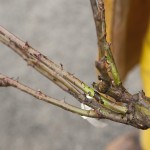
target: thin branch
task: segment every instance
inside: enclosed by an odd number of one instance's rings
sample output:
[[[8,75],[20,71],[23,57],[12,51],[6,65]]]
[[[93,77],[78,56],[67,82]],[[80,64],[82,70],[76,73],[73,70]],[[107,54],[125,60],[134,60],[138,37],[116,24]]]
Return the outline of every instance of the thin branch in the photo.
[[[112,102],[106,97],[97,92],[82,81],[81,81],[72,74],[64,71],[63,67],[58,65],[53,62],[36,50],[31,47],[27,42],[25,43],[15,36],[6,30],[4,28],[0,27],[0,41],[4,43],[4,44],[8,46],[22,57],[24,58],[24,60],[28,62],[28,64],[47,77],[55,83],[57,80],[56,84],[67,92],[72,95],[76,98],[82,103],[84,103],[94,109],[96,109],[102,106],[116,112],[121,113],[126,113],[128,109],[127,109],[125,105],[117,105],[117,103]],[[94,98],[93,99],[92,101],[87,98],[86,99],[85,93]],[[85,94],[81,92],[82,90]]]
[[[15,80],[4,75],[0,74],[0,86],[6,87],[9,86],[16,88],[24,92],[33,96],[39,100],[45,101],[46,102],[57,106],[68,111],[75,113],[79,115],[84,116],[95,118],[99,118],[101,116],[99,115],[93,110],[84,110],[77,107],[71,105],[62,100],[62,101],[57,100],[46,95],[42,92],[38,90],[39,91],[34,90],[30,88],[25,85],[22,84]]]
[[[14,80],[0,74],[0,86],[12,86],[21,90],[37,98],[50,103],[67,110],[78,114],[93,117],[103,118],[126,124],[131,125],[137,128],[146,129],[150,127],[150,98],[145,96],[144,92],[142,92],[132,95],[122,86],[120,78],[112,55],[110,45],[106,40],[106,32],[105,15],[104,4],[103,0],[91,0],[91,2],[95,23],[97,32],[98,44],[99,52],[102,52],[99,61],[95,64],[100,72],[99,83],[93,83],[94,89],[90,87],[85,83],[80,80],[70,73],[65,71],[64,70],[62,65],[58,65],[53,62],[36,50],[31,47],[27,42],[24,42],[0,26],[0,41],[4,44],[9,47],[23,58],[28,64],[34,68],[43,75],[52,81],[68,93],[72,95],[82,103],[83,103],[94,109],[89,112],[65,103],[61,103],[61,102],[55,99],[49,97],[39,91],[36,91],[30,88],[25,86]],[[92,98],[87,98],[87,95]]]
[[[124,115],[113,112],[108,109],[106,109],[102,107],[96,110],[84,110],[77,107],[71,105],[67,103],[63,100],[60,101],[56,99],[50,97],[44,94],[42,91],[38,90],[37,91],[31,88],[30,88],[23,84],[18,81],[15,80],[4,75],[0,74],[0,86],[3,87],[13,87],[18,89],[34,97],[39,100],[44,101],[48,103],[52,104],[70,112],[75,113],[82,116],[87,116],[87,117],[103,119],[103,118],[115,121],[126,124],[128,124],[128,115]]]
[[[81,102],[87,101],[85,95],[80,92],[71,84],[65,80],[57,73],[53,70],[51,69],[41,62],[42,60],[45,64],[45,61],[47,61],[51,62],[46,57],[30,47],[28,43],[26,42],[21,41],[20,39],[16,37],[6,30],[0,26],[0,41],[9,47],[22,57],[28,64],[29,65],[36,69],[39,72],[49,79],[57,85],[62,89],[72,95],[76,98]],[[58,68],[59,66],[55,64],[51,63]],[[34,51],[35,53],[32,52]],[[30,52],[31,50],[31,54]]]
[[[150,126],[149,115],[150,117],[150,112],[148,111],[149,107],[145,109],[145,101],[143,101],[147,98],[143,95],[141,95],[140,102],[136,104],[135,100],[137,101],[137,97],[133,102],[134,103],[128,103],[128,105],[125,103],[119,103],[112,98],[114,97],[108,97],[107,95],[103,95],[97,91],[87,85],[83,82],[78,79],[71,74],[64,71],[62,67],[55,64],[49,60],[43,55],[39,52],[35,50],[27,43],[22,42],[21,40],[10,33],[6,30],[4,28],[0,27],[0,41],[11,48],[13,50],[19,54],[24,60],[28,62],[28,65],[32,66],[34,68],[45,76],[51,80],[64,90],[72,95],[82,103],[83,103],[94,109],[95,113],[93,112],[90,115],[94,117],[95,114],[98,115],[98,118],[103,118],[107,119],[126,124],[129,124],[133,126],[138,128],[145,129],[149,127]],[[55,99],[46,99],[43,94],[42,100],[49,101],[53,104],[63,108],[69,111],[79,114],[83,114],[88,116],[90,112],[82,112],[79,108],[77,109],[73,106],[67,105],[58,101],[51,101]],[[117,94],[117,89],[114,90],[116,93],[110,90],[114,96],[115,94],[114,99],[118,93]],[[93,98],[89,100],[86,96],[87,94]],[[143,118],[144,118],[149,121],[145,123],[143,123]],[[38,91],[34,91],[30,93],[28,94],[34,94]],[[5,85],[4,84],[3,81],[2,79],[1,86]],[[122,95],[117,97],[122,99]],[[39,95],[33,95],[38,98]],[[139,109],[143,110],[139,113]],[[14,84],[14,87],[16,87],[16,84]],[[7,77],[5,80],[8,82],[6,79],[8,79]],[[83,93],[80,92],[85,92]]]
[[[93,15],[95,23],[97,35],[98,44],[99,54],[99,59],[100,59],[105,56],[106,58],[106,63],[108,63],[108,68],[111,72],[110,78],[111,76],[112,75],[115,85],[120,85],[121,83],[120,77],[114,60],[111,50],[110,45],[107,41],[106,38],[106,31],[105,14],[104,1],[102,0],[90,0],[93,12]]]

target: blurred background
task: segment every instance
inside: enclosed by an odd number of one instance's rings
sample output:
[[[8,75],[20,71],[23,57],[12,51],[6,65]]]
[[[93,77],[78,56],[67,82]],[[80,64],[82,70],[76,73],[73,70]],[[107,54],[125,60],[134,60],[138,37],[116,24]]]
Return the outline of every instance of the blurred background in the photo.
[[[22,0],[0,0],[0,24],[14,34],[31,45],[49,58],[57,63],[62,63],[67,71],[73,73],[82,80],[90,85],[96,80],[96,76],[95,72],[94,63],[97,53],[97,46],[95,28],[90,4],[90,0],[44,0]],[[38,101],[34,98],[13,88],[0,88],[0,149],[3,150],[68,150],[92,150],[103,150],[108,143],[116,137],[128,132],[135,130],[135,128],[117,123],[109,122],[106,128],[95,128],[79,116],[68,112],[56,107],[41,101]],[[51,96],[60,100],[65,98],[67,102],[80,106],[80,104],[72,97],[65,93],[44,77],[30,67],[28,67],[24,61],[10,49],[0,43],[0,72],[10,77],[14,77],[23,83],[35,89],[39,89]],[[137,65],[129,74],[125,82],[127,89],[132,93],[138,92],[141,88],[140,75],[139,67]]]

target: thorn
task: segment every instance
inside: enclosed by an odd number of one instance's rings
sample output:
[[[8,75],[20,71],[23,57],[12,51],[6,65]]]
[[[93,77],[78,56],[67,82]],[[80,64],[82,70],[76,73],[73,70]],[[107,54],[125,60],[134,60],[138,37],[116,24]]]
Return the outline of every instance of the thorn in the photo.
[[[39,53],[35,53],[34,55],[39,61],[41,58],[42,54],[38,52]]]
[[[98,79],[98,80],[102,80],[101,76],[99,74]]]
[[[139,91],[139,100],[142,100],[145,96],[145,94],[143,90],[141,91]]]
[[[141,92],[143,96],[145,96],[145,92],[142,90]]]
[[[96,83],[94,82],[93,81],[92,86],[95,87]]]
[[[63,70],[63,64],[61,63],[60,62],[61,70]]]
[[[42,93],[40,89],[38,89],[37,92],[40,96]]]
[[[84,82],[81,82],[81,85],[84,85],[84,89],[85,87],[85,86]]]
[[[26,41],[25,43],[25,47],[30,47],[29,43]]]
[[[38,89],[36,93],[37,93],[38,100],[39,98],[41,101],[42,97],[42,93],[40,89]]]

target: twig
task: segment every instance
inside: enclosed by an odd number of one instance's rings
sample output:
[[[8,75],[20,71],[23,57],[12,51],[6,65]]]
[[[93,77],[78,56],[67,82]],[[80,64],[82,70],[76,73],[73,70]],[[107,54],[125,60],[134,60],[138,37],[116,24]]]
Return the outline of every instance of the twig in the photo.
[[[22,84],[17,81],[10,78],[4,75],[0,74],[0,86],[6,87],[9,86],[16,88],[24,92],[33,96],[39,100],[45,101],[46,102],[57,106],[68,111],[75,113],[79,115],[84,116],[95,118],[100,118],[100,114],[99,116],[94,110],[84,110],[77,107],[71,105],[67,103],[62,100],[62,101],[57,100],[46,95],[42,92],[38,90],[38,91],[32,89]]]
[[[8,46],[22,57],[23,57],[25,61],[27,61],[29,66],[31,66],[58,85],[64,90],[78,99],[81,103],[85,103],[89,106],[95,109],[97,109],[101,106],[111,109],[113,111],[120,113],[125,113],[128,111],[127,110],[126,106],[117,105],[117,104],[112,102],[107,98],[103,96],[92,88],[90,87],[82,81],[81,81],[72,74],[64,71],[64,69],[53,62],[36,50],[31,47],[28,43],[25,43],[15,36],[6,30],[4,28],[0,27],[0,41],[4,43],[4,44]],[[90,100],[86,98],[85,94],[90,96],[93,97],[93,101]],[[84,95],[81,91],[85,93]]]
[[[61,88],[67,92],[72,95],[82,103],[84,103],[95,110],[90,111],[86,111],[68,104],[61,102],[55,99],[49,97],[39,91],[36,91],[28,87],[23,85],[16,81],[5,76],[0,74],[0,86],[12,86],[21,90],[37,98],[55,105],[67,110],[78,114],[92,117],[109,119],[118,122],[134,126],[134,127],[142,129],[146,129],[150,127],[150,98],[145,96],[144,92],[142,92],[132,95],[122,86],[120,78],[112,55],[109,43],[106,40],[106,30],[104,4],[103,0],[91,0],[91,3],[97,32],[99,51],[102,51],[100,60],[96,63],[100,73],[99,80],[100,78],[100,83],[94,83],[93,85],[95,89],[93,89],[70,73],[65,71],[64,70],[62,65],[58,65],[51,61],[39,52],[31,47],[27,42],[24,42],[0,26],[0,42],[1,42],[9,47],[23,58],[27,63],[38,71],[46,77],[51,80]],[[87,95],[93,98],[88,100]]]
[[[45,61],[49,61],[49,63],[51,62],[51,66],[54,65],[54,67],[58,68],[59,66],[55,64],[49,60],[43,55],[37,51],[31,48],[27,42],[24,42],[20,40],[20,39],[16,37],[0,26],[0,41],[9,47],[22,57],[27,63],[38,71],[53,82],[57,85],[62,89],[70,94],[71,94],[78,99],[79,99],[80,102],[84,102],[86,99],[85,95],[84,95],[71,84],[64,79],[56,72],[45,65]],[[41,62],[43,61],[44,63]]]
[[[145,109],[146,108],[142,106],[146,104],[147,104],[148,98],[145,103],[144,100],[147,98],[143,95],[140,96],[140,103],[134,104],[136,103],[130,103],[128,104],[115,102],[112,98],[104,95],[102,95],[93,89],[88,86],[83,82],[78,79],[71,74],[64,71],[62,67],[60,67],[49,60],[43,55],[34,49],[26,43],[23,42],[19,39],[10,33],[6,30],[4,28],[0,27],[0,41],[2,42],[16,52],[28,62],[28,64],[35,68],[38,71],[58,85],[67,92],[71,94],[77,99],[81,102],[89,106],[94,109],[95,113],[89,114],[92,116],[97,115],[94,117],[109,119],[118,122],[131,125],[138,128],[145,129],[149,127],[150,127],[150,121],[145,122],[147,123],[146,124],[142,122],[144,117],[147,121],[149,118],[150,114],[150,112],[146,110],[150,108],[149,107]],[[48,100],[53,104],[75,113],[83,115],[89,115],[88,112],[81,111],[81,109],[76,109],[76,107],[68,105],[68,104],[61,103],[58,101],[50,101],[54,99],[46,99],[46,96],[43,95],[42,99],[46,101]],[[1,82],[0,86],[9,85],[4,83],[3,79],[1,81]],[[92,99],[85,98],[87,94],[92,97],[94,98]],[[34,92],[36,91],[32,92],[26,92],[30,94],[34,94],[38,91]],[[141,110],[144,111],[139,113],[138,109],[143,109]],[[11,84],[12,86],[16,87],[16,84]],[[110,90],[115,96],[118,94],[113,93],[110,88]],[[7,81],[6,83],[8,83],[8,79],[7,77],[5,80]],[[39,95],[33,95],[38,98]],[[9,82],[12,83],[12,78]],[[80,90],[84,92],[85,93],[81,93]],[[116,89],[113,91],[117,92]],[[136,99],[136,101],[138,96],[137,94]],[[42,60],[40,58],[45,59],[41,61]],[[5,76],[0,76],[3,78],[4,77]],[[76,82],[78,83],[73,83]],[[120,97],[119,95],[118,98]]]
[[[100,59],[105,56],[106,58],[106,62],[107,62],[113,78],[115,85],[117,85],[117,86],[121,84],[121,82],[119,74],[114,60],[112,54],[110,47],[110,44],[107,42],[106,37],[106,31],[105,14],[104,4],[103,0],[90,0],[93,12],[93,15],[95,23],[97,35],[98,44],[99,52],[99,59]]]
[[[127,119],[128,121],[128,115],[124,115],[116,113],[102,107],[96,110],[84,110],[77,107],[71,105],[67,103],[63,100],[60,101],[56,99],[50,97],[44,94],[42,91],[38,90],[37,91],[32,89],[32,88],[27,87],[26,85],[22,84],[19,82],[15,80],[4,75],[0,74],[0,86],[3,87],[13,87],[18,89],[24,92],[33,96],[39,100],[44,101],[51,104],[55,105],[63,109],[82,116],[85,116],[93,118],[97,118],[101,119],[103,118],[108,119],[119,122],[126,124],[128,124]]]

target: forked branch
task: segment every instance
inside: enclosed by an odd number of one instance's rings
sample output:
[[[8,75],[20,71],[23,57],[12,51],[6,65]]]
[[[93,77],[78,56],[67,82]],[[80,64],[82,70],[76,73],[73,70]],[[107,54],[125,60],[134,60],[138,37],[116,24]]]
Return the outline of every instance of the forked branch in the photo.
[[[35,97],[36,99],[44,101],[51,104],[55,105],[64,109],[71,112],[76,113],[80,115],[90,117],[97,118],[99,117],[97,113],[93,110],[84,110],[79,108],[66,103],[64,100],[59,101],[59,100],[52,98],[44,94],[42,91],[38,90],[37,91],[30,88],[20,83],[19,82],[19,81],[12,79],[4,75],[0,74],[0,86],[3,87],[13,87],[18,89],[22,91]]]
[[[99,118],[99,119],[103,118],[126,124],[131,125],[137,128],[144,129],[150,128],[150,100],[144,94],[144,92],[142,92],[132,95],[122,86],[120,78],[115,64],[111,50],[110,44],[106,40],[106,32],[105,13],[104,4],[103,0],[90,0],[93,12],[96,27],[99,51],[101,52],[100,59],[96,62],[96,66],[100,73],[99,79],[98,83],[93,82],[93,88],[88,86],[87,84],[80,80],[72,74],[64,70],[63,65],[58,65],[53,62],[46,57],[37,50],[36,50],[29,45],[28,42],[24,42],[12,34],[2,27],[0,27],[0,42],[1,42],[12,49],[15,52],[21,56],[27,63],[39,72],[57,85],[62,89],[76,98],[79,102],[87,105],[93,109],[89,111],[81,109],[61,101],[59,101],[48,96],[39,91],[34,90],[10,78],[0,74],[0,86],[11,86],[21,90],[39,99],[55,105],[71,112],[77,113],[77,114],[90,117]],[[90,99],[87,97],[91,97]]]

